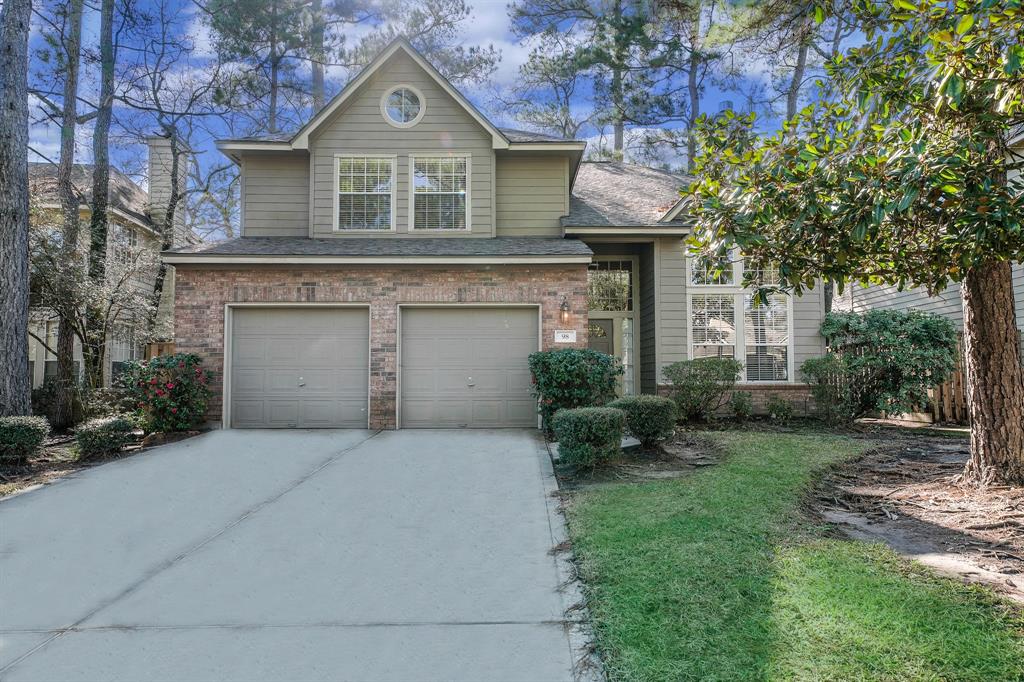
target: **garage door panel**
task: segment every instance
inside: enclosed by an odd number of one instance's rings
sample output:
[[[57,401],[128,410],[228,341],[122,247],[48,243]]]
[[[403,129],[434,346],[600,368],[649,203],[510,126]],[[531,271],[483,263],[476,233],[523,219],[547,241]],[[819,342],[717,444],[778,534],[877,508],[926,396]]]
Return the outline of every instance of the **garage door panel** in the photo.
[[[528,355],[537,349],[538,327],[536,308],[468,308],[407,308],[402,314],[401,363],[401,399],[402,425],[406,427],[471,427],[536,426],[536,412],[527,360]]]
[[[310,308],[236,309],[232,321],[231,394],[232,426],[247,428],[365,428],[367,424],[368,356],[368,311],[364,309]]]

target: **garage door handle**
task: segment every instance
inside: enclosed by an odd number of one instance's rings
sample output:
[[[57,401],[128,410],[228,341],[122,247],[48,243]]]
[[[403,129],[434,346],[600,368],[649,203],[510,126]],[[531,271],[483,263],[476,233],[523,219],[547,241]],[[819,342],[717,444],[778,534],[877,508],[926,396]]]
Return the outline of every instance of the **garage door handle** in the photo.
[[[303,377],[299,377],[298,382],[298,386],[301,387],[305,386],[306,384]]]
[[[472,377],[468,377],[467,382],[467,386],[471,387],[475,386],[475,382],[473,381]]]

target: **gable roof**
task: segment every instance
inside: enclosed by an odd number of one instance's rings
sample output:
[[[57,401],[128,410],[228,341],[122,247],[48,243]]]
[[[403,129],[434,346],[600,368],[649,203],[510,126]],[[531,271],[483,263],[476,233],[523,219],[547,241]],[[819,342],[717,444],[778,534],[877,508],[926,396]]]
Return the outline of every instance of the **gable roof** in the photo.
[[[611,161],[582,162],[573,187],[569,215],[561,219],[563,227],[611,228],[618,227],[635,227],[682,228],[688,223],[678,217],[681,207],[680,189],[690,182],[686,176],[635,164]]]
[[[152,223],[148,214],[149,202],[148,193],[139,186],[130,177],[111,166],[109,177],[109,200],[112,207],[134,221],[152,229]],[[46,203],[60,202],[57,186],[57,165],[47,162],[29,162],[29,193]],[[94,166],[90,164],[75,164],[72,169],[71,178],[72,185],[81,196],[82,205],[88,205],[92,199],[92,175]]]
[[[342,105],[357,93],[372,76],[397,53],[402,52],[410,58],[483,128],[491,135],[493,149],[531,149],[530,145],[564,145],[568,149],[582,153],[586,145],[584,141],[563,139],[539,133],[497,127],[485,116],[402,36],[394,40],[352,79],[318,112],[294,134],[278,133],[259,136],[217,140],[217,147],[226,153],[244,151],[288,151],[309,149],[309,137],[322,126],[327,124]]]

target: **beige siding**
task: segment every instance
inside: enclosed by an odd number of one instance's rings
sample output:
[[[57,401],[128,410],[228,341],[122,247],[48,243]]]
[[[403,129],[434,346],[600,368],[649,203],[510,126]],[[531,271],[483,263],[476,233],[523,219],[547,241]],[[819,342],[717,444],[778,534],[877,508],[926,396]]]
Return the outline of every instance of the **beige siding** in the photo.
[[[863,312],[874,309],[917,310],[943,315],[955,323],[958,329],[963,329],[963,313],[959,285],[953,285],[934,296],[928,296],[926,289],[916,288],[899,291],[894,286],[874,285],[863,287],[853,284],[852,295],[854,311]],[[1024,263],[1013,264],[1012,272],[1017,325],[1024,334]]]
[[[689,349],[688,344],[689,323],[687,309],[687,293],[684,248],[681,238],[661,238],[656,246],[658,300],[657,305],[657,352],[659,371],[669,364],[688,358]],[[819,332],[824,312],[823,287],[819,286],[793,299],[793,323],[794,380],[799,382],[799,368],[806,359],[824,354],[825,343]]]
[[[640,388],[643,393],[657,393],[656,339],[657,341],[654,253],[654,243],[642,245],[639,255],[639,305],[640,309],[639,334]]]
[[[313,203],[313,232],[316,237],[345,236],[367,236],[371,237],[412,236],[490,237],[494,235],[493,194],[494,155],[491,135],[478,123],[427,74],[406,55],[400,52],[376,72],[371,78],[310,141],[314,172]],[[397,157],[396,232],[335,232],[333,228],[336,185],[334,175],[335,156],[347,154],[393,155]],[[409,155],[444,155],[450,153],[471,155],[470,214],[471,232],[413,232],[410,236],[410,180]],[[423,93],[426,109],[422,120],[412,128],[400,129],[387,124],[381,113],[380,100],[386,90],[401,83],[411,85]]]
[[[568,193],[569,159],[565,156],[552,155],[526,156],[503,153],[496,157],[496,218],[497,236],[561,236],[562,232],[559,219],[568,213]]]
[[[273,236],[304,237],[309,235],[309,167],[308,156],[304,153],[289,153],[285,154],[248,155],[244,158],[242,169],[243,186],[242,193],[244,215],[242,225],[242,235],[248,237],[262,237]]]

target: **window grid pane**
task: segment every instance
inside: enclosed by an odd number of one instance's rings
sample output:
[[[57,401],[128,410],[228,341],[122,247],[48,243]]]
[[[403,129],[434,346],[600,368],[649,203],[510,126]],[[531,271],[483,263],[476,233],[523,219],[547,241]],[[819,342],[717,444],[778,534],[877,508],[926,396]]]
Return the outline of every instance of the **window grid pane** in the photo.
[[[707,294],[705,295],[694,295],[691,299],[691,337],[695,357],[707,357],[711,351],[724,357],[732,357],[735,351],[736,335],[735,298],[733,294]]]
[[[690,259],[690,269],[691,284],[699,286],[728,286],[734,284],[733,264],[728,256],[717,257],[703,256],[698,256]]]
[[[744,326],[746,366],[746,381],[787,381],[788,375],[789,314],[787,296],[783,294],[771,294],[766,303],[757,303],[753,294],[745,294],[744,299]]]
[[[414,229],[449,230],[465,230],[467,211],[466,197],[468,184],[467,171],[467,159],[459,157],[449,157],[433,158],[414,158],[413,186],[414,190]]]
[[[590,310],[599,311],[633,311],[632,266],[632,261],[598,261],[590,264],[588,271],[588,306]]]
[[[338,160],[338,230],[390,230],[392,210],[391,194],[393,182],[393,165],[391,159],[368,157],[345,157]]]

